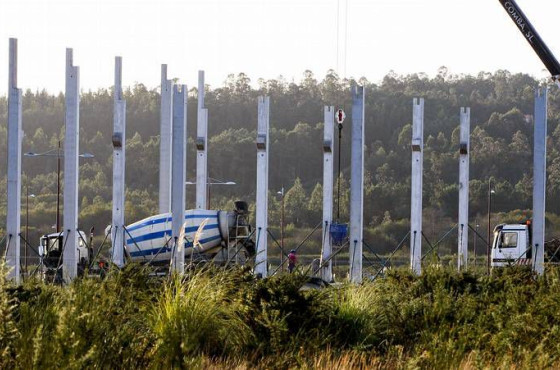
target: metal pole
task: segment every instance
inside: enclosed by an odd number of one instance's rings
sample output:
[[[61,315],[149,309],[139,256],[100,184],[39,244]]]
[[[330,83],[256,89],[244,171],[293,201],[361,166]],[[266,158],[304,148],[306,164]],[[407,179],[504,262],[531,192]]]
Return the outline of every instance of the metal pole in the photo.
[[[487,230],[487,273],[490,274],[491,260],[491,177],[488,181],[488,185],[487,216],[488,218],[487,223],[488,221]]]
[[[27,243],[29,240],[28,231],[29,219],[29,212],[28,214],[29,208],[29,199],[28,184],[26,184],[26,216],[25,235],[25,239]],[[24,244],[24,250],[25,270],[25,274],[27,274],[28,270],[28,261],[27,248],[27,244]]]
[[[208,199],[207,201],[208,205],[207,203],[207,208],[210,209],[211,195],[211,185],[209,184],[207,184]],[[204,207],[200,209],[205,209],[205,207]]]
[[[476,273],[477,259],[477,236],[475,235],[473,235],[473,245],[474,263],[474,267]],[[479,220],[475,219],[475,223],[476,233],[478,233],[478,228],[479,226],[478,221]]]
[[[61,163],[61,156],[60,152],[61,146],[61,142],[62,141],[58,140],[57,155],[57,189],[56,222],[56,232],[59,233],[60,231],[60,183]]]
[[[341,220],[340,219],[340,204],[341,172],[341,149],[342,131],[343,127],[342,123],[338,123],[338,165],[337,186],[337,221]]]
[[[284,197],[285,197],[284,191],[284,187],[282,187],[281,210],[281,257],[282,271],[284,271],[283,263],[284,253],[284,232],[285,212],[285,201]]]

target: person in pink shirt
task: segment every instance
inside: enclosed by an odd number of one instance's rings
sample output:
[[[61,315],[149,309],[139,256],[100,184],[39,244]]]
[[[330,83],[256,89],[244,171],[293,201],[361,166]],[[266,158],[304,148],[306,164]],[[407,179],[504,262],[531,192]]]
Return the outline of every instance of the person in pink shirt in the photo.
[[[288,269],[291,274],[295,268],[297,260],[296,251],[292,249],[289,254],[288,257]]]

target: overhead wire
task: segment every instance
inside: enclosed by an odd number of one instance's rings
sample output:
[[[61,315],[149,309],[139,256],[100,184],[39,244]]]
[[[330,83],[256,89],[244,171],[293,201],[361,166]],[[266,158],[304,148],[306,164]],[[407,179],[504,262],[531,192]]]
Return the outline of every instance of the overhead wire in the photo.
[[[350,0],[345,0],[345,23],[344,38],[345,36],[344,45],[344,78],[346,78],[347,68],[347,55],[348,35],[348,1]]]

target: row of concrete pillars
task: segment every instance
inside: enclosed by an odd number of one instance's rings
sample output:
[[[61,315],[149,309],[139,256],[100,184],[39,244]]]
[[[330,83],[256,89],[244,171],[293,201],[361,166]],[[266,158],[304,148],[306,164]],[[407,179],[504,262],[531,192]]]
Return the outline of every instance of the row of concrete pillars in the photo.
[[[181,243],[177,243],[180,237],[185,204],[187,85],[175,85],[167,77],[167,65],[161,65],[161,116],[159,200],[160,213],[172,213],[172,238],[176,249],[174,267],[179,272],[184,272],[184,251]],[[79,67],[73,65],[73,49],[66,49],[66,101],[64,159],[63,268],[65,279],[70,280],[77,276],[79,147]],[[6,261],[11,270],[10,277],[19,283],[20,277],[20,235],[22,128],[22,109],[21,90],[17,86],[17,40],[10,38],[8,108],[8,152]],[[357,86],[352,89],[351,161],[349,245],[350,281],[357,283],[362,282],[364,163],[365,93],[363,87]],[[113,147],[113,212],[111,228],[111,237],[113,248],[113,262],[119,266],[124,264],[125,219],[124,214],[126,123],[126,103],[122,94],[122,58],[115,58],[114,126],[112,139]],[[254,272],[263,277],[268,275],[267,265],[269,112],[269,97],[258,97],[256,213],[255,233],[257,252]],[[414,99],[413,104],[410,255],[411,268],[417,275],[421,272],[422,238],[422,195],[424,99]],[[533,249],[544,245],[544,214],[545,210],[547,93],[545,88],[535,93],[535,135],[533,217]],[[333,175],[334,107],[328,106],[324,110],[323,235],[321,273],[324,280],[332,281],[332,243],[329,228],[333,221]],[[461,134],[460,139],[458,268],[465,268],[467,264],[470,108],[461,108],[460,115]],[[207,136],[208,112],[204,104],[204,72],[200,70],[198,83],[197,160],[196,209],[206,209],[208,172],[207,167]],[[543,254],[539,253],[534,264],[537,273],[543,272]]]
[[[79,144],[79,107],[80,103],[79,90],[79,68],[73,64],[73,49],[66,49],[65,119],[64,162],[63,227],[61,232],[62,240],[62,267],[63,277],[67,282],[77,276],[79,255],[77,248],[79,243],[78,222]],[[21,278],[20,261],[21,238],[20,227],[21,205],[21,166],[23,130],[22,125],[22,109],[21,90],[17,86],[17,39],[12,38],[9,43],[8,136],[8,154],[7,158],[8,168],[7,202],[8,206],[7,218],[6,259],[9,269],[9,277],[19,284]],[[126,103],[123,99],[121,79],[122,73],[122,59],[116,56],[115,61],[114,125],[112,140],[114,150],[113,159],[113,190],[112,241],[114,248],[113,261],[120,266],[123,266],[124,224],[124,194]]]
[[[545,229],[546,166],[547,105],[547,89],[536,89],[535,95],[534,118],[534,151],[533,194],[532,245],[534,260],[532,266],[538,274],[544,273],[544,252],[537,253],[538,248],[542,251],[544,247]],[[422,195],[423,149],[424,105],[423,99],[414,99],[413,104],[412,164],[411,191],[410,267],[417,274],[421,274],[422,244]],[[461,108],[459,117],[460,123],[459,164],[459,193],[458,234],[457,265],[459,270],[467,269],[468,259],[469,221],[469,172],[470,150],[470,108]],[[488,235],[488,243],[491,243],[492,236]],[[503,163],[504,167],[509,164]]]
[[[353,92],[352,119],[350,209],[349,255],[350,267],[349,277],[352,282],[358,283],[362,281],[363,219],[364,127],[364,109],[365,95],[362,87],[354,87]],[[534,256],[533,267],[538,274],[542,274],[544,270],[544,253],[536,253],[537,249],[544,247],[545,227],[546,159],[547,113],[547,89],[538,89],[535,93],[534,128],[534,147],[533,228],[532,247]],[[424,99],[414,99],[412,108],[413,118],[411,145],[411,208],[409,245],[410,249],[410,269],[417,274],[421,274],[422,248],[422,208],[424,129]],[[458,270],[466,269],[468,258],[469,184],[470,125],[470,108],[462,107],[460,111],[459,174],[458,254]],[[332,244],[327,228],[332,222],[332,199],[333,169],[332,165],[333,107],[325,107],[324,166],[323,189],[324,189],[323,218],[324,231],[322,260],[330,262],[322,267],[322,278],[328,281],[332,281],[332,268],[330,264]]]
[[[173,236],[176,241],[180,234],[185,206],[186,140],[187,93],[187,85],[175,86],[166,76],[166,66],[162,65],[161,133],[160,210],[164,213],[171,212],[175,215],[173,225]],[[78,257],[78,213],[79,151],[79,67],[73,65],[73,49],[66,49],[65,127],[64,155],[64,178],[62,248],[62,276],[65,281],[69,281],[77,276]],[[7,187],[8,199],[6,247],[5,251],[7,264],[10,269],[9,277],[19,284],[21,278],[20,261],[21,164],[23,131],[22,126],[22,105],[21,90],[17,86],[17,39],[10,39],[9,55],[8,124],[8,174]],[[113,133],[112,137],[113,151],[113,207],[111,227],[111,240],[113,248],[112,261],[119,266],[124,266],[125,222],[125,159],[126,137],[126,102],[123,98],[122,89],[122,57],[115,57]],[[199,116],[197,142],[197,208],[206,208],[206,139],[207,111],[204,107],[204,71],[199,73]],[[175,268],[181,270],[184,265],[176,263]],[[177,260],[181,254],[183,248],[178,248]]]
[[[65,115],[64,172],[64,181],[63,248],[63,263],[65,274],[70,277],[76,276],[78,259],[77,251],[78,239],[78,166],[79,158],[78,154],[79,146],[79,67],[73,65],[73,54],[72,49],[66,49],[66,69],[65,100],[66,110]],[[20,252],[21,180],[22,139],[23,135],[22,122],[22,105],[21,90],[17,86],[17,39],[10,39],[9,44],[8,131],[8,148],[7,201],[8,205],[6,229],[7,230],[5,251],[7,264],[10,269],[9,277],[20,283]]]

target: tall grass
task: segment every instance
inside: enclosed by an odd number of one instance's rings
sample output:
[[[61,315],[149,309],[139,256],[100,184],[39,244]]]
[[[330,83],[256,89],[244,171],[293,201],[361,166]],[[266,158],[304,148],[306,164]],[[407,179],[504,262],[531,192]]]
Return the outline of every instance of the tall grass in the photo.
[[[0,367],[9,366],[13,366],[16,350],[16,344],[19,334],[14,318],[14,312],[16,308],[16,300],[11,297],[7,294],[0,294]],[[7,283],[6,279],[7,271],[4,263],[0,263],[0,288],[3,292],[7,287]]]
[[[234,355],[244,349],[252,339],[252,332],[243,319],[244,307],[239,304],[230,293],[234,287],[232,279],[228,279],[224,272],[213,275],[204,271],[192,273],[183,278],[177,275],[172,276],[168,284],[164,285],[161,294],[156,299],[147,317],[152,331],[155,336],[155,341],[152,349],[153,359],[167,368],[185,365],[185,360],[197,354],[204,353],[210,356],[221,356]]]
[[[489,277],[451,271],[444,268],[427,268],[419,278],[402,269],[389,272],[385,278],[359,285],[348,285],[320,290],[304,291],[305,277],[295,274],[256,280],[248,271],[209,269],[190,271],[184,276],[157,278],[140,266],[131,265],[120,271],[111,271],[105,279],[80,279],[66,287],[47,285],[33,280],[18,288],[5,280],[5,271],[0,274],[0,368],[240,368],[407,368],[411,367],[496,368],[544,368],[560,366],[560,269],[549,269],[544,277],[535,278],[529,271],[521,269],[502,270]]]

